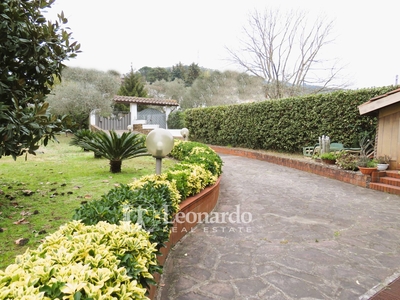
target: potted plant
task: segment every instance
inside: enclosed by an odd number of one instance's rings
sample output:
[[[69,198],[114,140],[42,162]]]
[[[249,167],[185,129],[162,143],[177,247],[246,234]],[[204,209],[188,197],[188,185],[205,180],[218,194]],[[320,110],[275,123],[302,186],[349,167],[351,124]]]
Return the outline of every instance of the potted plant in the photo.
[[[357,165],[362,174],[367,175],[371,175],[373,171],[377,170],[377,162],[374,158],[373,160],[374,151],[374,147],[373,140],[368,139],[368,138],[367,134],[363,134],[365,135],[360,139],[360,147],[361,149],[359,158],[357,162]]]
[[[362,174],[367,175],[371,175],[373,171],[377,170],[377,161],[366,156],[360,156],[360,157],[357,163],[358,167]]]
[[[389,166],[389,162],[391,158],[391,157],[387,155],[382,155],[384,156],[379,156],[377,159],[377,169],[378,171],[382,171],[386,170]]]
[[[320,159],[321,159],[323,163],[328,164],[335,164],[336,160],[336,154],[333,152],[327,152],[329,153],[324,153],[320,155]]]

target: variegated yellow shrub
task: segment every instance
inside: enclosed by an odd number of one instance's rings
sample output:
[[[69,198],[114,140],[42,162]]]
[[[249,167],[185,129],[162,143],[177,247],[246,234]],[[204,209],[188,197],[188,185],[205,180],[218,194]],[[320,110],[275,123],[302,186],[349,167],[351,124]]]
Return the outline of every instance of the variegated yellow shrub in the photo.
[[[139,281],[143,278],[153,278],[148,271],[149,266],[157,264],[155,245],[149,242],[148,233],[140,228],[140,226],[126,222],[119,225],[115,225],[104,222],[91,226],[87,226],[78,221],[73,221],[61,227],[58,231],[47,237],[43,244],[35,250],[27,250],[24,254],[17,257],[15,263],[7,267],[4,271],[0,271],[0,299],[95,299],[147,299],[146,290]],[[124,266],[126,262],[130,264]]]
[[[99,200],[89,201],[76,210],[73,221],[61,226],[58,231],[48,236],[36,250],[27,250],[24,254],[17,257],[15,263],[0,272],[0,299],[139,299],[147,299],[146,294],[149,284],[154,284],[153,274],[163,269],[157,262],[156,255],[168,240],[174,214],[179,211],[179,203],[189,196],[197,194],[206,187],[215,183],[222,172],[222,160],[212,149],[202,144],[189,142],[177,142],[171,154],[175,158],[182,161],[164,174],[145,176],[129,184],[123,184],[111,190]]]
[[[167,180],[167,176],[166,174],[156,175],[158,174],[154,174],[152,175],[148,175],[144,176],[139,179],[134,181],[134,182],[128,184],[128,185],[132,190],[136,190],[141,188],[146,184],[150,182],[153,183],[155,188],[157,188],[163,185],[167,186],[170,192],[171,200],[170,198],[172,208],[174,209],[170,212],[173,214],[178,211],[179,211],[179,203],[181,202],[181,198],[182,198],[176,186],[176,182]]]
[[[182,200],[198,193],[206,187],[215,184],[222,171],[222,160],[211,148],[203,144],[194,142],[176,141],[173,149],[171,152],[171,156],[182,161],[166,172],[168,180],[177,182],[175,183],[182,197]]]

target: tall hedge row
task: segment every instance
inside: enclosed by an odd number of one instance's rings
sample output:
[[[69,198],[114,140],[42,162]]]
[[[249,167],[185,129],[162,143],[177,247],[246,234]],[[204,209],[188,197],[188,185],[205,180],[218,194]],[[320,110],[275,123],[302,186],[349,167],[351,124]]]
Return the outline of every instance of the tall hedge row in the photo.
[[[185,123],[190,132],[190,139],[209,144],[288,152],[294,153],[301,152],[304,146],[311,146],[318,142],[318,137],[322,135],[330,136],[332,142],[341,142],[347,147],[357,147],[360,136],[365,131],[372,132],[376,129],[377,119],[374,117],[360,116],[358,106],[372,98],[386,93],[399,87],[390,86],[386,87],[344,91],[338,91],[330,93],[278,100],[244,104],[191,109],[185,112]]]

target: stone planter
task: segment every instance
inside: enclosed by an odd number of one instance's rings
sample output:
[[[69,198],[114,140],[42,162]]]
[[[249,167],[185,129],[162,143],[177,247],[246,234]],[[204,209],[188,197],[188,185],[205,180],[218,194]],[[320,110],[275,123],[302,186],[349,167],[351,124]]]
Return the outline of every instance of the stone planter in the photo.
[[[373,172],[377,170],[377,167],[370,168],[366,167],[358,167],[361,173],[365,175],[371,175]]]
[[[383,171],[387,169],[388,169],[389,165],[390,164],[377,164],[377,170],[379,171]]]
[[[321,159],[324,164],[334,165],[336,161],[337,160],[322,159]]]

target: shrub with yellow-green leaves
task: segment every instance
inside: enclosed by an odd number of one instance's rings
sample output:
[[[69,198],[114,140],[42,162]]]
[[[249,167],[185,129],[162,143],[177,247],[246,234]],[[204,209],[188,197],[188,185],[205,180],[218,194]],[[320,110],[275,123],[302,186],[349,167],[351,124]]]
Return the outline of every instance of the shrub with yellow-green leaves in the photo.
[[[146,283],[154,278],[149,270],[151,265],[157,265],[155,244],[151,244],[149,240],[149,234],[138,225],[127,222],[117,225],[101,222],[92,226],[85,225],[78,221],[73,221],[62,226],[59,230],[47,237],[43,243],[35,250],[27,250],[24,254],[17,257],[15,263],[8,266],[4,271],[0,271],[0,299],[146,299]]]
[[[15,263],[0,272],[0,299],[148,299],[146,295],[148,286],[155,283],[152,274],[162,272],[162,267],[158,264],[156,256],[169,239],[174,216],[178,212],[180,201],[199,192],[206,187],[215,183],[222,172],[222,160],[212,149],[203,144],[190,142],[177,142],[170,156],[182,161],[161,175],[145,176],[129,184],[123,184],[112,189],[100,199],[87,202],[75,211],[72,222],[68,223],[51,235],[35,250],[27,250],[25,254],[17,257]]]
[[[170,155],[174,158],[182,161],[177,164],[166,172],[168,181],[174,181],[183,199],[198,193],[206,187],[214,184],[222,172],[222,160],[211,148],[201,143],[181,141],[176,141]]]
[[[158,174],[149,175],[143,176],[139,179],[127,185],[133,190],[139,190],[143,189],[146,185],[150,183],[157,189],[165,186],[170,192],[167,199],[169,210],[172,214],[176,213],[179,209],[179,204],[181,201],[181,196],[178,191],[175,182],[167,180],[166,174],[156,175]]]
[[[170,170],[166,174],[169,181],[175,182],[178,189],[183,199],[184,199],[190,196],[195,195],[202,191],[206,187],[215,183],[218,177],[212,175],[212,173],[204,168],[203,166],[195,164],[181,163],[176,165]]]
[[[195,142],[191,142],[181,141],[176,140],[174,147],[171,152],[170,156],[181,161],[181,162],[168,170],[167,174],[176,173],[175,171],[180,171],[185,169],[185,167],[189,169],[193,169],[193,167],[187,167],[190,166],[199,166],[203,168],[207,173],[198,173],[198,175],[204,183],[203,188],[205,186],[214,184],[222,173],[222,168],[223,164],[222,160],[219,156],[214,150],[207,146],[203,144]],[[177,184],[178,188],[180,185],[178,182]]]
[[[211,172],[214,177],[218,178],[222,173],[222,167],[223,163],[222,160],[216,152],[212,149],[206,145],[196,142],[192,142],[182,141],[176,140],[173,148],[169,156],[181,161],[181,163],[185,163],[202,165],[205,169]]]

